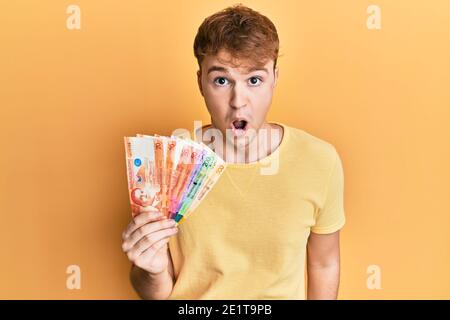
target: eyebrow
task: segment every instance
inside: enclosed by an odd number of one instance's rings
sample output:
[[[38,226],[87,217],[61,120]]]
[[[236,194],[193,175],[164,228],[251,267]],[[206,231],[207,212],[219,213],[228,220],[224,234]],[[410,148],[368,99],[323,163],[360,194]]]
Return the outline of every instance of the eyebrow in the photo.
[[[229,70],[228,69],[221,66],[217,66],[215,65],[211,67],[208,70],[207,74],[214,71],[221,71],[229,74]],[[248,72],[244,74],[248,74],[254,71],[263,71],[269,74],[267,68],[252,67],[248,69],[247,68]]]

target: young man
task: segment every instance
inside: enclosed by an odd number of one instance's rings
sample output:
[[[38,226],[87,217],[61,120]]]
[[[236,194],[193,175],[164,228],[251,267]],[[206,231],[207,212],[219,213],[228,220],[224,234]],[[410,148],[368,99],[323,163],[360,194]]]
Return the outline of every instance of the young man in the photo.
[[[139,296],[149,299],[336,299],[339,285],[339,231],[345,223],[343,200],[343,170],[340,158],[332,145],[302,130],[266,120],[279,72],[276,66],[279,44],[276,28],[268,18],[244,6],[238,5],[221,11],[206,19],[199,28],[194,44],[194,52],[199,64],[198,85],[211,117],[211,124],[198,133],[197,137],[214,148],[228,163],[225,173],[194,213],[175,229],[173,222],[142,209],[143,214],[137,216],[123,233],[123,248],[132,262],[131,281]],[[307,270],[307,289],[305,293],[305,258]]]

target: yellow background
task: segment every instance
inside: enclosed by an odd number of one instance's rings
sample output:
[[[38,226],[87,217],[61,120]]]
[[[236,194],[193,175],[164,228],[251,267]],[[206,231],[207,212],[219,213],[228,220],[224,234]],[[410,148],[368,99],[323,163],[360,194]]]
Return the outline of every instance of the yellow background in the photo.
[[[121,250],[121,233],[130,220],[122,136],[143,133],[169,134],[176,128],[193,129],[193,120],[210,120],[195,79],[197,66],[192,47],[197,28],[206,17],[236,1],[110,1],[90,0],[66,1],[3,1],[0,10],[0,202],[1,224],[0,298],[86,299],[137,298],[128,281],[129,262]],[[450,298],[450,199],[450,78],[450,1],[412,1],[275,1],[267,0],[242,2],[269,17],[277,27],[281,43],[280,77],[269,118],[307,131],[335,145],[342,158],[345,174],[345,203],[347,223],[342,233],[342,269],[340,299]],[[66,28],[67,8],[71,3],[81,7],[81,31]],[[381,7],[381,31],[366,28],[367,8],[371,3]],[[81,290],[68,290],[66,268],[73,264],[81,267]],[[381,267],[381,290],[369,290],[366,284],[370,264]]]

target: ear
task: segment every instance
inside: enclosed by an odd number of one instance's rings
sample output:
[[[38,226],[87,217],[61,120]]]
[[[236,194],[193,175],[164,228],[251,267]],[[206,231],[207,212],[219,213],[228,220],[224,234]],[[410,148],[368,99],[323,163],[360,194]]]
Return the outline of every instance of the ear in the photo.
[[[203,97],[203,93],[201,79],[201,70],[198,70],[197,73],[197,80],[200,92],[201,92],[201,93]]]
[[[275,88],[277,84],[278,80],[279,73],[279,69],[278,65],[275,69],[274,74],[274,82],[273,87]]]

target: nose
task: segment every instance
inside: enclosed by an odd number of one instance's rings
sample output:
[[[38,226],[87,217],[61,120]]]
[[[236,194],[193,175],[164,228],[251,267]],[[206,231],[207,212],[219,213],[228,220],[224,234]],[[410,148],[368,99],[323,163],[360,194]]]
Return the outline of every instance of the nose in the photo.
[[[246,106],[246,97],[247,97],[246,93],[246,89],[239,86],[239,84],[236,84],[233,88],[230,103],[231,108],[239,109]]]

